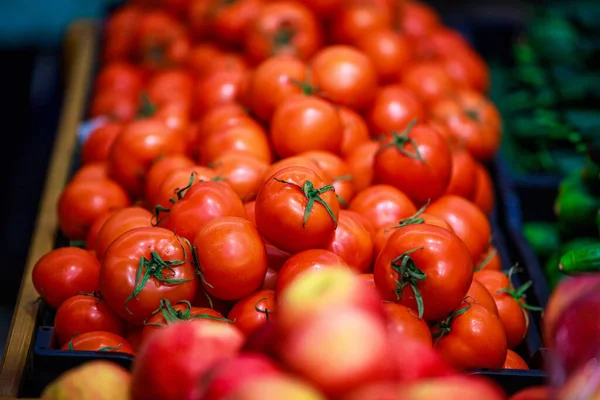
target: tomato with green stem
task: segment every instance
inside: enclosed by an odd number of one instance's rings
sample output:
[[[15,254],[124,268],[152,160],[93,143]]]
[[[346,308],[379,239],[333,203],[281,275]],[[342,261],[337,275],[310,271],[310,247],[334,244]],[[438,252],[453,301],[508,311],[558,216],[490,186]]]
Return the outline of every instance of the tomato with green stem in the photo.
[[[254,332],[261,326],[276,317],[276,311],[275,290],[259,290],[252,294],[239,300],[229,312],[228,317],[233,323],[237,327],[247,336]]]
[[[194,163],[190,158],[182,154],[174,154],[176,155],[166,156],[154,161],[147,174],[145,185],[145,200],[152,205],[158,204],[156,199],[162,183],[167,176],[174,171],[195,166]]]
[[[371,130],[371,135],[378,139],[381,135],[391,136],[393,131],[399,132],[405,130],[413,120],[423,120],[425,115],[425,111],[421,102],[414,92],[402,85],[398,84],[391,84],[380,87],[377,91],[374,100],[366,112],[366,118]]]
[[[322,178],[328,178],[332,183],[341,206],[346,207],[353,197],[355,193],[354,183],[348,167],[345,161],[340,157],[330,152],[324,151],[314,150],[306,152],[300,154],[300,156],[306,157],[314,161],[323,173]]]
[[[266,171],[264,175],[264,180],[267,180],[276,173],[286,168],[291,167],[304,167],[309,169],[316,173],[326,184],[332,184],[332,182],[325,173],[321,169],[314,160],[300,155],[297,155],[281,159],[270,165]]]
[[[203,166],[198,165],[175,170],[168,174],[163,180],[159,188],[155,197],[155,203],[150,204],[154,207],[158,206],[167,209],[171,207],[184,196],[187,191],[194,185],[200,182],[209,181],[220,181],[221,179],[211,168]]]
[[[415,214],[417,210],[415,206],[408,196],[393,186],[380,184],[371,186],[357,193],[353,200],[350,203],[348,209],[357,212],[370,221],[375,232],[381,228],[391,226],[395,224],[400,220],[407,218]]]
[[[430,322],[444,317],[461,303],[470,287],[473,275],[473,265],[467,248],[458,236],[448,230],[428,224],[411,224],[397,229],[388,239],[376,260],[374,268],[374,278],[377,287],[384,300],[400,303],[416,311],[419,317]]]
[[[339,215],[338,226],[332,239],[326,247],[326,249],[340,256],[348,265],[359,273],[365,273],[370,270],[373,257],[373,244],[371,236],[368,230],[360,223],[358,218],[353,218],[352,214],[356,214],[355,212],[347,210],[341,210]]]
[[[142,227],[151,227],[152,214],[147,210],[140,207],[128,207],[116,211],[105,221],[97,236],[95,248],[96,256],[101,261],[109,246],[122,234],[132,229]]]
[[[490,312],[498,316],[498,309],[495,302],[494,298],[487,288],[483,285],[476,279],[474,278],[468,291],[465,297],[472,299],[476,303],[481,305],[487,309]]]
[[[130,344],[122,337],[112,332],[97,331],[93,331],[80,334],[76,334],[66,343],[61,348],[61,350],[76,351],[112,352],[128,354],[134,356],[134,351]]]
[[[196,262],[190,242],[166,229],[157,227],[141,227],[126,232],[117,238],[107,250],[103,259],[100,274],[99,287],[107,304],[122,318],[131,323],[140,325],[159,307],[161,299],[166,299],[174,303],[184,300],[193,300],[199,285]]]
[[[324,247],[333,237],[337,226],[339,214],[339,203],[332,185],[328,185],[312,170],[302,167],[289,167],[277,172],[265,181],[258,194],[255,205],[256,221],[259,232],[271,243],[278,248],[289,253],[295,253],[308,249]]]
[[[389,302],[384,302],[383,307],[388,320],[388,329],[394,332],[401,338],[405,338],[421,342],[429,347],[432,347],[432,342],[431,333],[428,325],[424,320],[419,318],[417,314],[411,309],[401,304]]]
[[[186,61],[191,46],[183,25],[176,19],[161,10],[153,10],[142,14],[137,31],[135,55],[138,59],[142,66],[152,71],[153,70],[181,65]]]
[[[502,262],[500,256],[497,250],[493,244],[490,244],[487,249],[483,254],[479,262],[476,267],[475,272],[485,269],[486,270],[503,271]]]

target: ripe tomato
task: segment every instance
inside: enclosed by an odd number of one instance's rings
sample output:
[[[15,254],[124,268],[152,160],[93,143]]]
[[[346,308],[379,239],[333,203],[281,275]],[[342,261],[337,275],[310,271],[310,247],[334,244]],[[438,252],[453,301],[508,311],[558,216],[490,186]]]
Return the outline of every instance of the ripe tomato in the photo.
[[[221,105],[235,102],[239,95],[242,82],[246,77],[247,72],[233,70],[233,71],[222,70],[213,73],[199,80],[195,88],[194,93],[193,116],[199,118],[212,109]]]
[[[377,92],[373,102],[367,111],[366,118],[371,130],[371,134],[376,138],[382,135],[391,136],[393,132],[400,132],[406,129],[413,120],[422,120],[424,117],[424,108],[420,101],[412,91],[401,85],[397,84],[392,84],[381,87]]]
[[[53,250],[47,253],[38,260],[34,266],[32,273],[32,283],[39,296],[52,307],[57,308],[67,299],[75,295],[79,292],[90,293],[98,289],[98,283],[100,267],[99,261],[88,251],[75,247],[65,247]]]
[[[374,159],[374,177],[376,182],[392,185],[402,191],[418,205],[422,205],[430,200],[434,200],[443,195],[450,181],[452,169],[452,157],[450,147],[439,133],[427,125],[421,124],[415,126],[411,125],[402,133],[395,133],[384,140]],[[410,174],[405,173],[410,170]]]
[[[185,194],[182,199],[176,202],[165,216],[160,218],[159,225],[168,229],[189,240],[193,240],[199,229],[207,222],[218,217],[231,216],[245,218],[246,214],[243,204],[238,195],[227,185],[220,182],[205,181],[193,185]]]
[[[344,0],[300,0],[298,1],[306,6],[319,17],[323,18],[332,16],[337,13],[341,9],[344,4]]]
[[[479,161],[488,161],[496,154],[500,145],[501,135],[501,117],[493,103],[479,93],[471,90],[463,89],[458,91],[451,97],[445,96],[435,103],[430,110],[431,118],[445,124],[460,143],[464,144],[471,154]]]
[[[178,237],[172,232],[166,229],[155,227],[143,227],[130,230],[118,237],[107,250],[103,259],[100,274],[99,286],[106,302],[120,317],[131,323],[140,325],[159,307],[161,298],[175,303],[182,300],[193,300],[198,286],[198,282],[192,249],[188,242]]]
[[[139,99],[137,95],[132,93],[123,94],[107,90],[96,93],[93,98],[90,107],[90,117],[93,118],[103,116],[111,120],[123,122],[129,122],[134,120],[137,114],[139,106]]]
[[[142,10],[138,7],[131,5],[127,5],[118,9],[108,17],[104,30],[104,37],[105,41],[102,55],[105,62],[109,62],[117,60],[125,60],[131,57],[133,51],[135,46],[135,36],[139,21],[142,15]]]
[[[142,227],[151,227],[152,214],[145,209],[138,207],[128,207],[116,211],[110,215],[103,225],[98,234],[95,247],[96,257],[100,260],[102,260],[108,248],[113,242],[116,239],[124,233],[132,229]]]
[[[88,231],[94,220],[103,214],[112,209],[122,208],[128,206],[130,202],[125,192],[118,184],[111,180],[106,179],[92,181],[80,180],[75,180],[67,185],[61,194],[58,203],[58,213],[60,228],[67,238],[71,240],[82,240],[86,238]]]
[[[249,59],[254,63],[258,63],[274,55],[289,55],[297,57],[302,60],[306,60],[314,54],[321,46],[323,40],[321,28],[315,15],[305,6],[299,3],[290,1],[269,2],[261,7],[253,21],[249,25],[244,37],[244,50]]]
[[[242,0],[230,2],[224,2],[220,0],[209,0],[204,17],[204,22],[211,36],[221,44],[234,46],[241,44],[245,31],[262,6],[262,0]]]
[[[455,52],[462,50],[469,50],[470,46],[466,39],[457,31],[445,26],[442,25],[438,26],[426,36],[419,37],[415,44],[415,52],[418,59],[431,59],[446,55],[450,55]]]
[[[372,61],[377,72],[380,82],[396,82],[401,75],[402,71],[409,63],[413,57],[413,53],[410,42],[406,37],[391,29],[381,29],[367,32],[359,37],[356,43],[358,48],[362,50]]]
[[[376,260],[374,268],[374,278],[378,289],[384,300],[398,302],[418,312],[419,316],[428,321],[436,320],[445,316],[459,305],[464,298],[471,284],[473,273],[473,266],[467,249],[458,236],[443,228],[426,224],[414,224],[397,229],[388,239]]]
[[[354,218],[349,214],[356,214],[355,212],[346,210],[341,210],[339,215],[338,224],[335,234],[331,241],[327,244],[326,249],[338,255],[353,269],[360,273],[364,273],[370,271],[373,255],[373,245],[370,233],[358,220],[358,218]]]
[[[327,181],[331,181],[339,201],[342,206],[346,207],[349,201],[351,201],[355,193],[355,189],[352,177],[349,172],[349,169],[344,160],[332,153],[325,151],[314,150],[303,153],[299,155],[313,160],[319,167],[323,173],[322,177]]]
[[[104,224],[112,214],[118,211],[118,209],[109,211],[104,213],[97,217],[89,228],[87,236],[85,240],[85,249],[95,252],[96,241],[99,233]]]
[[[441,23],[439,16],[435,10],[430,6],[418,1],[404,1],[399,3],[399,6],[397,10],[400,29],[403,33],[411,37],[415,38],[427,36],[436,29]]]
[[[206,137],[211,133],[248,122],[250,118],[242,106],[236,103],[228,103],[216,107],[212,109],[199,119],[197,127],[196,138],[196,143],[197,145],[201,144]]]
[[[373,185],[359,192],[349,204],[349,210],[354,211],[360,214],[370,221],[375,232],[381,228],[395,225],[398,221],[411,216],[416,213],[417,209],[410,199],[404,193],[392,186],[388,185]]]
[[[453,194],[471,200],[474,194],[477,181],[477,164],[468,151],[460,147],[456,147],[452,149],[452,161],[451,176],[449,184],[444,194]]]
[[[174,203],[180,200],[191,186],[203,181],[214,181],[217,177],[216,173],[211,168],[200,166],[193,166],[174,171],[167,175],[162,182],[156,196],[154,206],[159,206],[166,209],[170,209]]]
[[[262,286],[267,270],[267,255],[264,245],[256,227],[248,219],[237,217],[219,217],[207,222],[197,231],[193,243],[196,248],[200,274],[204,288],[210,295],[223,300],[237,300],[249,295],[257,290]]]
[[[106,305],[101,296],[97,296],[92,294],[78,294],[64,301],[58,308],[54,320],[54,332],[59,346],[63,346],[76,334],[81,334],[89,332],[100,331],[111,332],[123,336],[125,332],[125,322],[121,319]]]
[[[268,58],[256,67],[251,75],[248,88],[250,99],[250,107],[253,113],[264,121],[270,121],[275,110],[287,97],[293,94],[300,94],[302,91],[302,84],[306,79],[306,67],[305,63],[296,57],[282,55]]]
[[[190,43],[187,37],[184,26],[174,18],[168,14],[159,10],[145,12],[140,19],[136,36],[136,56],[144,67],[153,70],[181,65],[186,61],[190,48]]]
[[[351,151],[361,144],[369,142],[370,136],[369,130],[365,121],[362,116],[350,109],[345,107],[339,107],[338,111],[341,122],[343,126],[342,139],[340,149],[341,156],[346,156],[350,154]]]
[[[197,43],[191,48],[187,62],[187,65],[191,73],[197,78],[202,78],[207,75],[206,71],[211,67],[211,62],[223,54],[223,51],[214,43],[206,41],[202,41]],[[189,16],[188,20],[190,33],[194,35],[194,11],[192,7],[189,11]],[[206,4],[206,0],[193,0],[192,6],[202,3]]]
[[[103,162],[108,160],[111,147],[114,141],[123,128],[123,124],[118,122],[107,122],[107,123],[92,131],[83,144],[81,151],[81,161],[83,165],[91,162]]]
[[[486,270],[503,271],[502,262],[499,254],[494,246],[490,244],[485,252],[482,254],[481,259],[477,265],[476,270],[477,271],[485,269]]]
[[[252,155],[266,163],[272,162],[272,154],[267,135],[264,129],[258,123],[244,123],[234,127],[231,127],[216,131],[208,135],[202,143],[198,151],[200,164],[206,165],[212,163],[225,152],[234,150]]]
[[[324,150],[339,154],[343,131],[343,126],[338,113],[332,103],[315,96],[302,94],[289,96],[275,109],[270,128],[270,135],[274,150],[279,157],[283,158],[295,155],[311,150]]]
[[[482,211],[487,216],[491,215],[495,205],[494,185],[489,174],[483,165],[478,163],[476,169],[476,181],[474,193],[471,199]]]
[[[289,167],[274,174],[263,184],[256,199],[255,210],[257,227],[260,232],[267,240],[278,248],[291,253],[296,253],[308,249],[324,247],[332,238],[338,223],[339,211],[339,204],[333,186],[328,185],[312,170],[302,167]]]
[[[465,199],[454,195],[445,195],[434,202],[428,207],[427,212],[433,215],[446,220],[450,225],[454,231],[462,240],[468,248],[474,263],[478,262],[489,244],[491,237],[491,229],[490,224],[486,217],[479,209],[476,205]]]
[[[292,256],[284,263],[279,272],[275,293],[276,298],[280,298],[284,290],[301,274],[307,271],[320,270],[327,268],[349,268],[346,262],[338,255],[330,251],[319,249],[310,249],[298,253]]]
[[[331,29],[331,34],[336,43],[355,44],[362,38],[374,31],[379,31],[392,27],[392,21],[391,15],[387,9],[378,5],[367,2],[354,2],[345,6],[336,17],[333,22]]]
[[[138,120],[127,125],[113,144],[109,158],[109,175],[135,197],[141,197],[143,194],[146,174],[151,167],[154,160],[161,156],[184,153],[184,138],[179,132],[171,130],[162,123],[154,120],[147,119],[145,120]]]
[[[131,346],[135,353],[137,352],[140,346],[141,342],[141,337],[143,328],[138,326],[132,325],[128,325],[126,333],[124,337]]]
[[[138,95],[141,91],[144,85],[139,68],[135,65],[126,61],[110,62],[103,66],[95,79],[94,86],[95,92],[110,91],[125,94]]]
[[[442,64],[436,61],[421,61],[409,65],[404,71],[402,75],[402,82],[406,87],[414,92],[423,101],[428,104],[432,104],[436,101],[451,95],[455,90],[455,83],[447,73]]]
[[[331,184],[333,183],[328,177],[321,169],[314,160],[300,155],[289,157],[280,160],[272,164],[266,171],[264,175],[264,180],[267,180],[276,173],[280,171],[289,167],[304,167],[309,169],[313,171],[327,184]]]
[[[269,266],[269,267],[265,276],[265,279],[261,288],[263,290],[275,290],[279,271],[275,269],[274,269]],[[267,247],[267,245],[264,246]],[[270,260],[269,263],[270,265]]]
[[[465,48],[446,55],[442,58],[442,62],[447,73],[459,87],[463,87],[474,90],[480,93],[485,93],[489,88],[489,70],[484,60],[473,50],[469,48]]]
[[[367,273],[369,274],[362,274],[358,275],[360,279],[361,279],[371,287],[376,290],[376,286],[374,281],[374,277],[372,273]]]
[[[400,338],[406,338],[421,342],[429,347],[433,346],[430,329],[426,322],[418,317],[413,310],[403,305],[384,301],[383,306],[387,317],[388,329],[398,334]]]
[[[210,308],[200,307],[193,307],[188,301],[179,302],[173,305],[167,300],[161,300],[160,306],[150,318],[145,323],[141,333],[141,342],[145,342],[159,329],[177,322],[195,320],[227,322],[227,319],[220,313]]]
[[[502,367],[504,369],[530,370],[527,364],[522,357],[512,350],[508,348],[505,361]]]
[[[373,166],[375,154],[378,150],[380,146],[379,142],[375,141],[367,141],[350,150],[345,156],[345,160],[349,168],[350,174],[353,178],[355,186],[357,192],[367,189],[372,184],[373,178]]]
[[[177,170],[193,167],[194,165],[193,161],[181,154],[176,154],[174,155],[166,156],[155,161],[150,168],[146,176],[145,191],[145,198],[148,204],[154,205],[157,204],[157,196],[163,181],[169,174]]]
[[[188,105],[192,102],[194,80],[191,74],[185,70],[181,69],[170,69],[161,71],[154,74],[151,78],[146,87],[146,92],[150,101],[155,105],[160,106],[169,103],[183,103]]]
[[[327,99],[337,104],[359,111],[365,109],[374,98],[378,83],[377,73],[372,62],[366,54],[350,46],[337,45],[324,48],[314,55],[310,63],[311,73],[311,83],[317,87]]]
[[[466,297],[469,298],[476,303],[481,305],[485,308],[491,313],[498,316],[498,309],[495,302],[494,298],[487,288],[481,284],[478,280],[474,279],[473,280],[470,287],[468,293],[467,291]]]
[[[242,331],[247,336],[255,331],[264,324],[270,321],[274,316],[276,308],[275,295],[274,290],[260,290],[238,301],[228,315],[228,319],[233,321],[236,327]]]
[[[501,368],[506,358],[507,351],[506,338],[500,321],[497,316],[490,312],[482,305],[472,302],[465,301],[445,320],[432,328],[434,339],[434,346],[444,359],[457,369],[462,370],[474,368]]]
[[[250,154],[234,150],[225,152],[212,163],[212,167],[216,175],[224,179],[232,188],[244,202],[254,200],[264,180],[264,175],[269,166],[266,162]]]
[[[92,162],[81,166],[80,170],[77,170],[71,179],[71,183],[78,179],[90,181],[108,179],[108,163],[104,162]]]
[[[124,353],[134,356],[134,351],[130,344],[122,337],[112,332],[96,331],[88,332],[72,337],[71,340],[62,346],[60,350],[81,351],[110,352]]]
[[[508,348],[513,349],[522,342],[526,335],[529,327],[529,315],[525,301],[522,292],[515,290],[508,276],[502,272],[484,269],[475,273],[475,279],[488,289],[493,296],[498,310],[498,314],[503,326],[507,341]]]

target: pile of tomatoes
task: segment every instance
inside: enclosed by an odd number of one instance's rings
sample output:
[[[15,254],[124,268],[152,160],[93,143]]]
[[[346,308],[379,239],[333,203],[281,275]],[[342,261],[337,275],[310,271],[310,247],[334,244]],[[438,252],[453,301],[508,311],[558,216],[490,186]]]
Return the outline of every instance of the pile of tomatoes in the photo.
[[[142,0],[129,3],[110,16],[105,27],[101,67],[94,86],[89,116],[99,123],[82,145],[81,166],[59,197],[58,212],[61,231],[71,241],[83,241],[84,247],[62,247],[42,256],[33,270],[33,283],[40,296],[57,311],[55,321],[56,344],[66,350],[118,351],[133,354],[164,326],[187,319],[212,324],[231,324],[247,337],[278,319],[278,301],[307,270],[353,270],[363,284],[376,289],[388,329],[436,350],[443,360],[458,371],[473,368],[528,368],[513,350],[525,338],[530,315],[522,291],[513,287],[491,243],[490,214],[494,205],[493,185],[485,166],[498,150],[502,128],[498,111],[485,95],[489,81],[487,65],[458,33],[442,24],[434,10],[417,1],[375,0],[348,1],[334,0]],[[307,304],[319,291],[315,287],[299,294]]]

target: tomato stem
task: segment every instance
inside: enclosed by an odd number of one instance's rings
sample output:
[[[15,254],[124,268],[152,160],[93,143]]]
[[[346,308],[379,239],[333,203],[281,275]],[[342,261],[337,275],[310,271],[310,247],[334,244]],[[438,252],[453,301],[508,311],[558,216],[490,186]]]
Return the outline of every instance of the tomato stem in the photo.
[[[258,304],[263,301],[268,300],[268,299],[269,298],[265,297],[260,299],[255,303],[255,310],[260,313],[264,313],[266,318],[266,321],[269,322],[269,313],[274,313],[274,311],[267,308],[266,306],[264,310],[263,310],[258,307]]]
[[[99,352],[108,352],[115,351],[115,352],[119,350],[123,347],[123,344],[121,342],[117,347],[113,347],[107,346],[102,347],[97,350]]]
[[[497,254],[497,250],[495,248],[494,250],[490,252],[482,262],[476,267],[474,271],[477,272],[483,270],[491,261],[496,255]]]
[[[290,182],[276,178],[273,178],[278,182],[292,185],[297,187],[301,189],[308,200],[305,210],[302,227],[305,228],[306,223],[311,212],[314,206],[315,202],[319,203],[324,206],[331,218],[334,222],[336,229],[337,227],[338,221],[329,205],[319,196],[323,193],[329,191],[334,191],[335,193],[335,188],[331,185],[327,185],[317,189],[314,188],[314,184],[307,179],[302,187],[292,182]]]
[[[85,249],[86,243],[86,241],[84,240],[73,240],[69,241],[69,246],[72,247],[76,247],[80,248]]]
[[[170,212],[170,208],[166,208],[160,205],[156,205],[155,207],[155,211],[152,216],[151,219],[151,225],[153,226],[157,226],[160,222],[160,213],[163,212],[167,213]]]
[[[332,180],[332,182],[345,181],[349,181],[353,180],[353,176],[349,174],[345,175],[342,175],[337,177]]]
[[[543,311],[543,308],[539,307],[532,306],[523,301],[522,299],[525,298],[525,293],[532,285],[532,280],[528,281],[522,285],[516,290],[512,282],[512,278],[515,273],[521,272],[521,270],[516,263],[508,272],[509,284],[509,288],[503,288],[497,291],[496,294],[502,293],[506,293],[515,299],[522,309],[526,310],[537,311]]]
[[[392,141],[381,146],[378,150],[376,154],[380,153],[384,150],[391,147],[395,147],[402,154],[410,158],[416,159],[422,162],[425,162],[421,155],[417,144],[414,139],[408,136],[413,127],[417,123],[417,119],[413,119],[408,125],[404,131],[400,134],[394,130],[392,133]],[[404,149],[404,146],[409,143],[414,147],[414,153],[410,153],[410,152]]]
[[[140,107],[137,116],[138,119],[148,118],[152,116],[156,113],[157,109],[156,105],[152,102],[148,94],[145,91],[140,94]]]
[[[192,306],[190,302],[185,300],[177,302],[176,304],[185,304],[187,307],[183,310],[175,310],[168,299],[161,299],[159,308],[151,314],[154,315],[160,311],[166,323],[167,324],[151,323],[144,322],[144,326],[151,326],[162,327],[181,321],[200,319],[209,319],[218,321],[231,322],[231,321],[225,318],[217,317],[203,313],[192,316],[191,314]]]
[[[465,307],[456,310],[452,313],[443,321],[439,323],[434,324],[434,327],[438,329],[432,336],[435,340],[434,347],[438,344],[442,337],[451,332],[451,327],[454,320],[461,315],[465,313],[470,309],[471,305],[465,298],[464,302],[466,303]]]
[[[394,271],[398,274],[398,278],[396,281],[397,286],[395,291],[397,301],[402,300],[405,286],[410,286],[414,294],[418,310],[419,318],[422,318],[424,310],[423,299],[417,286],[419,281],[422,281],[426,279],[426,274],[417,267],[409,255],[424,248],[422,246],[417,248],[411,249],[406,251],[399,256],[392,260],[391,264]]]
[[[177,198],[170,198],[169,201],[173,204],[175,204],[184,197],[185,193],[194,185],[195,177],[197,175],[195,171],[190,174],[190,178],[187,185],[182,188],[178,188],[174,190],[175,195],[176,194]]]
[[[428,199],[425,205],[422,206],[415,214],[408,218],[401,220],[398,225],[394,228],[398,228],[414,224],[420,224],[424,223],[424,219],[419,216],[426,210],[426,208],[429,206],[431,199]]]

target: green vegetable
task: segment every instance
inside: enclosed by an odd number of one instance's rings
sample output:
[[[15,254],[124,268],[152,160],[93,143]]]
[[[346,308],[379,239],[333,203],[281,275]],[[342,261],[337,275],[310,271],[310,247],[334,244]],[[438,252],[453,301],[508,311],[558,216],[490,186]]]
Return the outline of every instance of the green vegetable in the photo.
[[[559,270],[559,265],[562,255],[572,250],[593,244],[598,244],[598,238],[592,237],[583,237],[572,240],[563,244],[558,251],[551,256],[545,264],[545,274],[548,280],[549,287],[552,289],[562,280],[569,276]]]
[[[580,173],[576,173],[571,175],[560,185],[558,198],[555,203],[555,213],[558,218],[559,231],[562,237],[579,237],[583,235],[593,235],[597,233],[596,216],[600,207],[600,199],[592,194],[589,189],[585,186]]]
[[[523,231],[524,236],[538,257],[545,258],[550,256],[560,245],[560,240],[557,227],[555,223],[541,222],[531,222],[524,224]]]
[[[600,272],[600,240],[595,243],[570,250],[563,254],[558,265],[558,269],[564,273],[571,274],[594,272]]]

